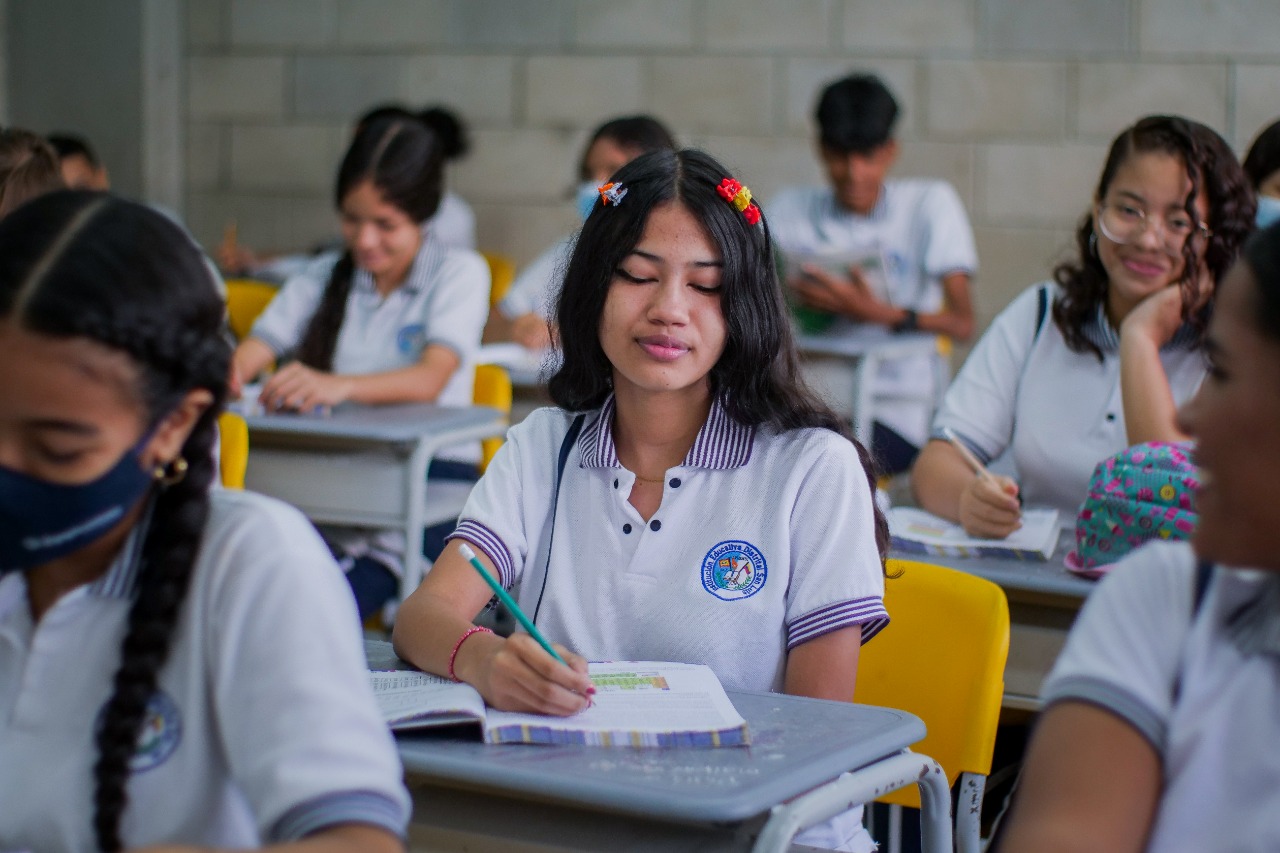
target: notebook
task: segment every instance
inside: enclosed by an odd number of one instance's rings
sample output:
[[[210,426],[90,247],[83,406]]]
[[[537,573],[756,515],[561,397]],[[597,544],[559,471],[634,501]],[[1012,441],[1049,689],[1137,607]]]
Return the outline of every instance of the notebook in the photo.
[[[839,278],[849,279],[849,269],[854,266],[858,269],[871,292],[877,299],[892,304],[892,298],[883,255],[878,247],[869,247],[865,249],[818,253],[782,253],[783,274],[786,278],[803,275],[801,264],[812,265]]]
[[[887,513],[893,547],[901,552],[957,557],[990,557],[1046,561],[1054,553],[1059,537],[1058,510],[1049,508],[1023,509],[1022,527],[1003,539],[972,538],[958,525],[914,507],[894,507]]]
[[[614,747],[717,747],[749,745],[747,724],[734,708],[715,674],[705,665],[650,662],[605,662],[589,664],[589,674],[596,688],[593,705],[575,716],[562,717],[506,712],[486,707],[480,694],[472,686],[418,671],[371,671],[369,675],[380,710],[394,731],[457,724],[477,724],[486,743],[569,744]]]

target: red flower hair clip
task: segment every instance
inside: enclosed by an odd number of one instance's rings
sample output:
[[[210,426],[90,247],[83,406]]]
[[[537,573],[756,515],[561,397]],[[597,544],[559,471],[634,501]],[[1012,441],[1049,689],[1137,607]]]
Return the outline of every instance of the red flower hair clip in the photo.
[[[725,177],[717,188],[718,194],[737,209],[751,226],[760,222],[761,213],[757,205],[753,202],[750,190],[734,178]]]

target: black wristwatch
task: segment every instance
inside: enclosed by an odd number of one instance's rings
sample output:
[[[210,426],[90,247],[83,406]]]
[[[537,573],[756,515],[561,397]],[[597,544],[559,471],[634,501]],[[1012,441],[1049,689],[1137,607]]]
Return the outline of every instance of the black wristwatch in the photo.
[[[915,331],[918,331],[918,315],[916,311],[911,309],[906,309],[904,318],[891,327],[891,331],[896,334]]]

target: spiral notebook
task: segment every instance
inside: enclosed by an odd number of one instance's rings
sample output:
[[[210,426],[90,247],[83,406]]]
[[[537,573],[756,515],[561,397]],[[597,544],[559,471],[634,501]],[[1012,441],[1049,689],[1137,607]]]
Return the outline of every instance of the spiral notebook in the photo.
[[[1003,539],[976,538],[967,534],[962,527],[918,508],[908,507],[894,507],[887,513],[893,548],[901,552],[956,557],[988,557],[1047,561],[1055,550],[1059,536],[1059,514],[1056,509],[1046,508],[1023,509],[1022,527]]]
[[[747,724],[734,708],[715,674],[705,665],[656,662],[591,662],[588,672],[596,688],[593,705],[575,716],[563,717],[505,712],[487,707],[479,693],[469,685],[418,671],[371,671],[369,675],[380,710],[394,731],[459,724],[478,726],[484,741],[497,744],[572,744],[613,747],[717,747],[749,745]]]

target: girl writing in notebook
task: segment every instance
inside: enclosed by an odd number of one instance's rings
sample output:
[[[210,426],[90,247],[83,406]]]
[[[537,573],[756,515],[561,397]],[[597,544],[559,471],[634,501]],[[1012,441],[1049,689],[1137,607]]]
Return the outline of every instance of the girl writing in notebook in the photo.
[[[320,257],[308,270],[287,282],[234,353],[234,378],[246,382],[276,361],[284,363],[263,385],[259,401],[269,410],[311,410],[348,401],[367,404],[429,402],[468,406],[472,401],[475,361],[488,308],[489,274],[485,261],[476,252],[442,246],[421,225],[436,212],[442,192],[441,149],[435,138],[420,121],[394,117],[363,123],[339,168],[335,200],[340,212],[345,251]],[[325,535],[344,558],[363,618],[377,612],[396,590],[403,542],[391,532],[371,539],[366,532],[328,527]],[[430,476],[475,480],[479,445],[445,448],[431,466]]]
[[[951,385],[936,416],[931,439],[912,468],[912,486],[922,508],[962,524],[971,535],[1002,537],[1019,527],[1021,502],[1052,506],[1074,517],[1096,463],[1136,443],[1185,439],[1175,420],[1175,408],[1192,395],[1206,373],[1202,343],[1214,288],[1236,256],[1254,221],[1254,195],[1231,149],[1211,128],[1176,116],[1150,116],[1122,132],[1112,143],[1088,214],[1077,231],[1078,259],[1057,267],[1052,281],[1029,288],[994,320]],[[985,463],[1010,450],[1020,478],[980,476],[944,437],[947,428]]]
[[[369,692],[354,609],[336,566],[308,522],[292,507],[251,493],[213,489],[216,417],[226,395],[230,348],[221,334],[224,305],[200,251],[176,225],[147,207],[92,193],[61,191],[30,202],[0,223],[0,769],[0,850],[72,853],[172,844],[188,849],[278,848],[301,851],[397,851],[409,811],[394,747]]]
[[[559,407],[539,410],[515,427],[471,496],[454,537],[469,543],[506,587],[519,586],[519,604],[572,665],[559,664],[526,633],[501,638],[472,625],[492,593],[452,542],[398,615],[394,636],[397,652],[422,668],[472,683],[493,707],[570,715],[586,706],[591,687],[583,658],[705,662],[730,689],[778,691],[847,701],[852,697],[859,647],[888,621],[882,602],[886,526],[873,501],[874,483],[865,452],[801,383],[766,222],[747,190],[707,154],[688,150],[651,152],[620,169],[602,189],[574,249],[556,311],[565,361],[548,388]]]
[[[1274,744],[1280,730],[1280,410],[1280,225],[1273,225],[1246,244],[1243,259],[1223,281],[1205,347],[1212,366],[1197,396],[1180,411],[1179,425],[1195,439],[1201,486],[1195,499],[1200,521],[1191,543],[1151,544],[1120,562],[1087,601],[1043,690],[1046,706],[1034,735],[1000,851],[1280,850],[1280,790]]]

